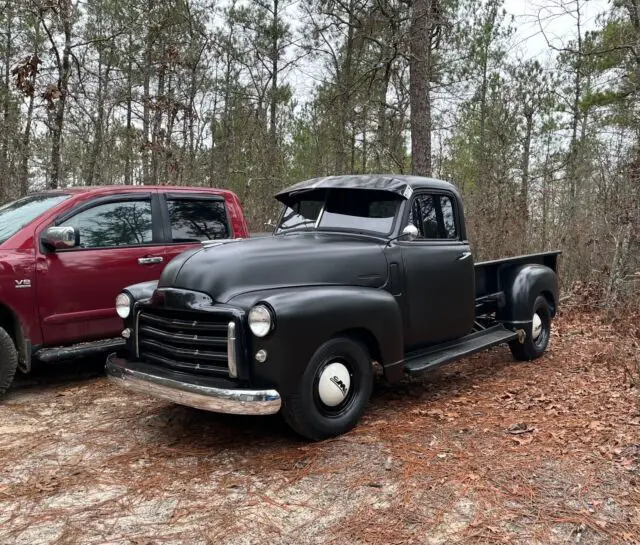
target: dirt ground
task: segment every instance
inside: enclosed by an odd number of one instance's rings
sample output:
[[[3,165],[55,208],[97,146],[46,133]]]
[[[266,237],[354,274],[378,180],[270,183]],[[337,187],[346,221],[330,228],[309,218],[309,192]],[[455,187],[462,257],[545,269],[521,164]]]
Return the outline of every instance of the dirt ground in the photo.
[[[568,312],[556,320],[551,349],[543,359],[527,364],[514,363],[507,348],[502,346],[391,390],[380,380],[364,419],[354,431],[340,438],[313,444],[297,439],[278,418],[231,417],[206,413],[120,391],[102,378],[100,361],[48,368],[20,381],[0,405],[0,544],[253,544],[330,544],[577,543],[640,543],[640,417],[639,408],[640,352],[637,326],[608,325],[596,314]]]

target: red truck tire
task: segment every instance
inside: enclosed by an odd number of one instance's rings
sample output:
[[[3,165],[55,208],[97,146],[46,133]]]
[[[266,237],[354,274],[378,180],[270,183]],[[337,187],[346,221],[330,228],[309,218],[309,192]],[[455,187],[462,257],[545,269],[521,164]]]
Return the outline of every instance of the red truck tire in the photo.
[[[18,355],[12,337],[2,328],[0,328],[0,396],[2,396],[10,386],[12,384],[18,365]]]

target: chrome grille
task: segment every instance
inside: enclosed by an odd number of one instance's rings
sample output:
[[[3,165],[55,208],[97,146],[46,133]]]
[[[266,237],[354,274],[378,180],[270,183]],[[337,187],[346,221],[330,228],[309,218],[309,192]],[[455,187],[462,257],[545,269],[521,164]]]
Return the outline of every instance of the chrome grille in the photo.
[[[231,316],[210,313],[156,309],[145,309],[138,314],[136,332],[138,357],[143,361],[185,372],[229,376],[228,349],[228,337],[229,323],[233,321]]]

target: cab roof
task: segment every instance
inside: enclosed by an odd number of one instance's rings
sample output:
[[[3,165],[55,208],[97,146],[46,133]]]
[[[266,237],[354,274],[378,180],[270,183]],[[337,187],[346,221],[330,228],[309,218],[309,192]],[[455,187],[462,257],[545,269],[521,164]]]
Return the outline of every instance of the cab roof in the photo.
[[[327,189],[358,189],[384,191],[395,193],[406,199],[410,198],[414,190],[422,189],[433,189],[446,190],[458,195],[457,189],[452,183],[432,178],[407,175],[378,175],[348,175],[320,177],[300,182],[283,190],[276,194],[275,198],[287,205],[298,192]]]

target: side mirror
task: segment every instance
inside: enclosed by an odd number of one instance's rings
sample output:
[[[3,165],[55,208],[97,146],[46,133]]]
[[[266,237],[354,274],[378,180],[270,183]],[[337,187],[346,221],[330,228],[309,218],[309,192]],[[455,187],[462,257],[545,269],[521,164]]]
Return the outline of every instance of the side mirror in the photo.
[[[402,234],[402,236],[405,240],[412,241],[416,239],[418,237],[419,233],[418,229],[415,225],[411,224],[409,224],[403,229]]]
[[[47,229],[42,236],[42,244],[47,248],[54,251],[68,249],[78,246],[80,241],[79,231],[75,228],[71,226],[55,226]]]

